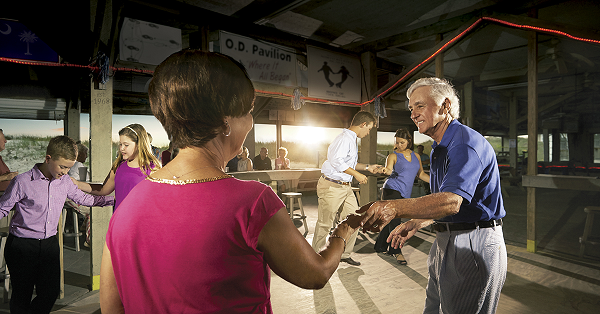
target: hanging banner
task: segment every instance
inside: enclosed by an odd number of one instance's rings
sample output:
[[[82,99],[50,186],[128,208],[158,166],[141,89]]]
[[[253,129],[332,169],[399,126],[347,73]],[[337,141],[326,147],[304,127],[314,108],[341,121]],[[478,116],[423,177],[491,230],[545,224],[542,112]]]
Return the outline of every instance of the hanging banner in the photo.
[[[361,102],[361,83],[362,79],[361,72],[360,61],[357,57],[333,52],[318,48],[309,46],[307,50],[308,56],[308,97],[321,98],[340,101],[357,102]]]
[[[59,62],[58,54],[24,25],[15,21],[0,19],[0,57],[19,59],[42,61],[55,62]]]
[[[296,55],[293,49],[277,45],[262,42],[249,38],[221,31],[219,43],[220,47],[220,52],[235,59],[244,65],[252,81],[267,83],[286,86],[296,86]]]
[[[158,65],[172,54],[182,49],[182,38],[180,29],[129,18],[125,18],[121,29],[120,36],[119,55],[121,60],[141,63],[145,64]]]

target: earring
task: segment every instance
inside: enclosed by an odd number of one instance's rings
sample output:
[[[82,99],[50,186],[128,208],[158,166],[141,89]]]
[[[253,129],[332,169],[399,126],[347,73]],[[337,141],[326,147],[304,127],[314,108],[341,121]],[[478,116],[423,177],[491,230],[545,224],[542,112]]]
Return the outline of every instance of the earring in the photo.
[[[225,135],[227,138],[231,133],[231,128],[228,123],[228,121],[225,121],[225,124],[229,130],[226,135],[224,132],[223,135]]]

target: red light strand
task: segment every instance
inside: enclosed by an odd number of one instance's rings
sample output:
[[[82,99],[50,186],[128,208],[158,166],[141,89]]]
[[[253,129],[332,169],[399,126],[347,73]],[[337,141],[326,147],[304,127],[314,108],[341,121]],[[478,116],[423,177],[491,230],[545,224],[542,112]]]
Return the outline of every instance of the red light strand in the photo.
[[[402,82],[411,74],[437,56],[448,47],[460,39],[475,28],[479,24],[484,20],[516,28],[533,30],[539,32],[549,33],[567,37],[575,40],[592,43],[600,44],[600,40],[585,38],[574,36],[563,31],[521,24],[518,24],[490,17],[481,17],[471,25],[439,48],[431,55],[410,70],[400,78],[391,86],[371,99],[360,103],[329,100],[311,97],[300,97],[303,99],[318,102],[361,106],[372,102],[378,97],[382,97]],[[88,66],[73,64],[46,62],[25,61],[23,60],[0,57],[0,61],[26,65],[38,65],[60,67],[67,67],[84,68],[95,71],[100,68],[93,66]],[[151,74],[155,71],[149,70],[144,70],[140,69],[109,67],[113,71],[119,71]],[[256,93],[275,95],[292,98],[294,96],[290,94],[266,91],[262,90],[255,90]]]

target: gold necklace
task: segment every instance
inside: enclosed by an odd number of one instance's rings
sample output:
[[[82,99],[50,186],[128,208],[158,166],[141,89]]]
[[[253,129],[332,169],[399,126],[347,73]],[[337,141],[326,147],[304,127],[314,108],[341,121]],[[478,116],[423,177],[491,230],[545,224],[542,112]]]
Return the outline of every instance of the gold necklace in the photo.
[[[172,175],[172,177],[174,180],[191,173],[201,169],[214,167],[215,168],[220,169],[216,166],[212,165],[210,166],[206,166],[197,168],[191,171],[190,171],[178,176],[176,176],[169,170],[168,166],[163,167],[166,168],[168,172]]]
[[[154,178],[150,176],[146,179],[152,182],[159,183],[163,183],[171,185],[184,185],[198,183],[212,182],[215,181],[228,178],[232,178],[232,176],[227,174],[218,176],[215,177],[199,179],[177,180],[165,179],[160,179]]]

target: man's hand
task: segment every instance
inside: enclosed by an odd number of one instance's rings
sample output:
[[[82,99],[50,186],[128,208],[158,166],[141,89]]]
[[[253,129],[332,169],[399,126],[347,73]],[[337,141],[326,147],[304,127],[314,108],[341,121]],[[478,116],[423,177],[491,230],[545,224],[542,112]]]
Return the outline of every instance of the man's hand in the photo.
[[[387,225],[392,219],[396,218],[396,212],[392,204],[388,201],[379,201],[375,202],[372,202],[365,205],[360,208],[356,213],[363,213],[362,218],[361,224],[363,228],[363,232],[371,231],[376,232],[380,232],[386,224]]]
[[[420,227],[420,223],[415,220],[410,220],[397,226],[390,234],[387,239],[387,243],[390,243],[390,246],[394,248],[402,248],[408,239],[409,239],[417,232]]]
[[[368,180],[367,176],[364,175],[360,173],[357,173],[355,176],[355,177],[359,183],[360,184],[365,184],[369,181]]]
[[[383,168],[383,166],[376,164],[370,164],[372,165],[368,165],[368,171],[374,174],[380,173],[381,172],[381,168]]]
[[[4,174],[7,176],[7,180],[11,180],[19,174],[16,170],[15,172],[11,172]]]

